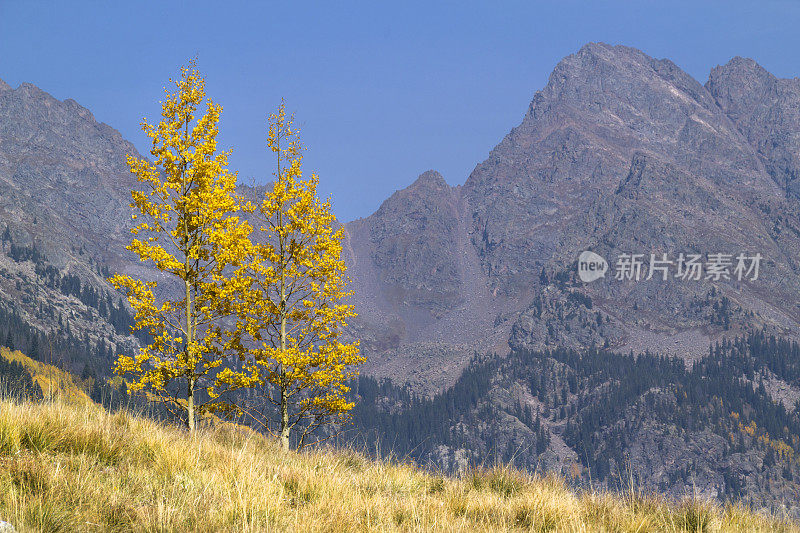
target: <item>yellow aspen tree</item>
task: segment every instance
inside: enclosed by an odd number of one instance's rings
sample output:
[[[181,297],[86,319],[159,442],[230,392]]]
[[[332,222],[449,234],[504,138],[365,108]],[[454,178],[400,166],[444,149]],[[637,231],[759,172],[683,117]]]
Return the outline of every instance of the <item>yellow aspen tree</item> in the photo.
[[[329,201],[321,202],[317,195],[318,176],[303,179],[301,147],[296,130],[282,103],[278,111],[269,116],[268,147],[276,156],[275,181],[251,207],[254,235],[247,258],[236,274],[240,280],[236,301],[242,362],[238,371],[226,370],[219,375],[219,385],[234,388],[249,387],[248,394],[240,395],[236,410],[278,440],[284,449],[289,449],[291,434],[297,449],[319,442],[321,438],[312,436],[321,425],[343,420],[353,405],[346,400],[347,381],[356,375],[354,368],[366,360],[359,354],[358,342],[342,342],[341,336],[348,319],[355,316],[354,308],[347,301],[351,293],[346,290],[345,264],[341,257],[343,230],[336,222]]]
[[[144,390],[160,401],[194,433],[197,418],[207,412],[226,405],[220,397],[224,391],[212,387],[233,337],[222,325],[222,319],[230,314],[227,295],[234,282],[225,274],[244,252],[251,227],[237,216],[242,204],[236,193],[236,175],[227,170],[228,151],[217,151],[218,124],[222,107],[205,97],[205,82],[192,62],[181,70],[181,79],[169,81],[175,84],[174,93],[165,88],[166,98],[162,103],[161,121],[155,127],[143,120],[142,129],[152,141],[151,153],[154,162],[128,155],[128,166],[145,190],[132,192],[135,226],[131,230],[134,236],[128,248],[144,262],[151,262],[166,275],[163,282],[144,281],[118,274],[109,279],[114,286],[127,292],[128,299],[135,312],[135,328],[148,331],[153,341],[134,356],[119,356],[115,368],[116,373],[131,378],[128,384],[130,391]],[[158,299],[156,293],[169,295]]]

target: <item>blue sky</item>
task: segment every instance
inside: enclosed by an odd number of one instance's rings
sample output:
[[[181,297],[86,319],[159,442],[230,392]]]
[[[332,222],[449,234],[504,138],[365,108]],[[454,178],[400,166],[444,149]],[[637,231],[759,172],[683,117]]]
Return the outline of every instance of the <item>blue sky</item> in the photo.
[[[283,97],[301,125],[307,150],[305,169],[320,174],[322,195],[332,195],[337,216],[344,221],[371,214],[394,190],[404,188],[426,169],[438,169],[452,186],[463,183],[471,171],[522,117],[535,91],[543,87],[556,62],[592,40],[638,47],[654,57],[668,57],[703,83],[710,69],[736,55],[752,57],[778,77],[800,76],[800,2],[646,2],[557,1],[549,2],[189,2],[153,1],[40,2],[28,0],[0,0],[0,78],[14,86],[30,81],[60,99],[74,98],[146,153],[147,144],[137,125],[142,117],[156,118],[163,87],[191,57],[197,56],[210,95],[224,106],[221,128],[221,147],[234,147],[231,165],[243,181],[263,181],[273,167],[265,148],[265,119]]]

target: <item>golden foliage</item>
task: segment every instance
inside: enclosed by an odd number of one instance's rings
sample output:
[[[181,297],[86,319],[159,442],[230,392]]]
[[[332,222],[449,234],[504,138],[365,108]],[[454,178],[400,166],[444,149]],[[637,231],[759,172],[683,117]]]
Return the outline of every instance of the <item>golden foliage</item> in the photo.
[[[778,459],[784,461],[791,461],[794,457],[794,448],[782,440],[770,438],[769,434],[765,431],[757,426],[755,420],[746,425],[741,422],[739,414],[735,412],[731,412],[731,416],[738,424],[738,428],[739,432],[743,433],[754,439],[766,449],[770,448],[775,452]],[[731,441],[735,442],[735,436],[731,433]],[[796,435],[792,437],[796,440]],[[787,429],[783,430],[788,433]]]
[[[128,166],[146,190],[132,192],[135,226],[132,230],[134,237],[128,248],[143,261],[151,262],[185,289],[181,299],[156,299],[156,283],[117,274],[109,280],[118,288],[124,289],[135,312],[136,329],[148,330],[153,340],[134,357],[120,356],[114,369],[121,375],[132,376],[131,390],[149,389],[193,430],[195,417],[225,405],[218,389],[213,397],[194,405],[196,391],[208,389],[228,347],[220,319],[229,314],[226,295],[232,288],[224,271],[229,265],[236,263],[243,250],[241,243],[252,229],[235,214],[241,209],[236,193],[236,175],[227,170],[228,152],[217,151],[218,124],[222,107],[205,97],[205,83],[194,65],[182,68],[173,93],[165,89],[166,99],[162,104],[162,119],[155,127],[143,120],[142,129],[152,141],[153,162],[129,155]],[[203,104],[206,110],[202,116],[196,117]]]
[[[32,378],[39,386],[46,398],[59,398],[65,401],[81,404],[92,402],[83,387],[72,374],[57,367],[31,358],[19,351],[13,351],[0,346],[0,355],[7,360],[21,364],[30,374]]]
[[[341,256],[343,229],[338,227],[329,201],[320,201],[316,191],[319,180],[316,175],[302,179],[302,150],[296,130],[282,103],[278,111],[269,116],[268,147],[276,156],[277,166],[274,183],[250,209],[258,226],[244,262],[236,272],[232,305],[236,310],[238,339],[242,352],[242,367],[239,371],[223,370],[217,379],[222,387],[256,387],[263,403],[251,402],[239,406],[243,412],[268,431],[279,437],[286,448],[290,430],[298,430],[300,448],[308,443],[306,437],[321,424],[343,415],[353,407],[345,398],[347,380],[354,376],[353,366],[365,361],[359,354],[357,342],[341,342],[341,334],[349,319],[355,316],[354,307],[346,301],[351,294],[346,288],[345,264]]]
[[[135,313],[135,328],[147,330],[153,340],[135,356],[119,356],[115,371],[131,378],[130,391],[147,390],[195,430],[195,419],[210,413],[245,414],[280,438],[286,448],[290,430],[299,430],[301,447],[306,444],[306,436],[332,418],[340,419],[353,405],[346,401],[346,381],[355,375],[353,367],[365,359],[359,355],[357,342],[342,342],[340,338],[348,319],[355,315],[346,287],[345,266],[341,257],[343,230],[338,228],[329,203],[317,198],[317,175],[303,180],[301,146],[284,106],[269,117],[268,145],[278,160],[275,184],[254,206],[236,195],[236,175],[227,170],[227,152],[216,151],[220,106],[205,98],[204,81],[192,63],[181,70],[181,78],[162,104],[162,119],[155,127],[144,121],[141,126],[152,142],[153,162],[129,156],[128,165],[146,190],[132,192],[136,224],[129,249],[183,286],[183,299],[158,299],[157,283],[118,274],[109,280],[117,287],[125,290]],[[252,212],[259,230],[251,240],[252,226],[238,215],[243,212]],[[235,404],[231,392],[254,388],[259,394],[240,395]],[[226,356],[239,355],[236,367],[224,364]],[[266,401],[253,404],[239,399],[254,397]],[[204,103],[206,112],[197,119],[195,115]],[[278,432],[272,423],[277,409]]]

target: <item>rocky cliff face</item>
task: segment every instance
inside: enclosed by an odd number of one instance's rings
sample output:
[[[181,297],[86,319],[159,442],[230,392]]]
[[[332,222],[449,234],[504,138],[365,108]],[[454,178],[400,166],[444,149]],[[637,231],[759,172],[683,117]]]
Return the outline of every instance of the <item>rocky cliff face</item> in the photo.
[[[23,84],[16,91],[7,86],[0,89],[0,217],[11,225],[20,243],[37,243],[48,251],[62,251],[66,248],[85,248],[92,254],[115,262],[119,257],[119,247],[113,246],[128,239],[130,189],[136,182],[127,169],[125,155],[137,153],[133,146],[122,138],[118,132],[105,124],[96,122],[91,113],[73,100],[59,101],[33,85]],[[69,254],[53,253],[53,261],[66,262]],[[32,224],[34,217],[39,224]]]
[[[369,370],[384,375],[400,375],[423,390],[434,390],[452,383],[476,349],[505,348],[508,333],[494,323],[495,311],[501,309],[502,303],[492,297],[476,251],[469,243],[466,205],[458,188],[451,188],[437,171],[424,172],[409,188],[397,192],[384,202],[374,215],[345,224],[347,240],[345,250],[349,276],[354,280],[355,302],[360,314],[354,334],[359,337],[366,352],[374,354],[368,364]]]
[[[485,269],[502,290],[529,289],[531,274],[539,274],[536,263],[573,253],[558,241],[591,204],[612,195],[629,172],[635,153],[651,154],[718,186],[764,190],[770,187],[751,148],[720,109],[708,91],[668,60],[655,60],[636,50],[592,43],[560,62],[546,87],[536,94],[522,123],[510,133],[472,173],[464,188],[472,206],[475,234],[473,241],[483,254]]]
[[[51,343],[67,346],[79,343],[86,346],[85,352],[93,352],[102,342],[103,352],[133,345],[124,322],[119,316],[112,320],[111,306],[118,306],[120,298],[104,280],[109,271],[123,271],[152,276],[152,271],[140,267],[124,249],[130,238],[130,190],[137,183],[127,169],[126,154],[136,154],[135,148],[110,126],[97,122],[89,111],[72,100],[59,101],[33,85],[23,84],[15,90],[3,82],[0,86],[0,231],[4,235],[0,244],[0,311],[14,314],[37,332],[51,336]],[[79,372],[86,361],[61,361]],[[94,361],[106,368],[110,361]]]
[[[365,330],[393,338],[389,353],[378,342],[373,360],[375,373],[397,376],[399,368],[415,369],[419,361],[429,362],[420,340],[453,346],[453,334],[464,342],[458,356],[447,356],[447,369],[460,367],[472,351],[503,350],[505,341],[518,348],[605,345],[621,350],[661,350],[690,360],[704,354],[711,340],[746,328],[766,326],[788,333],[800,319],[794,297],[800,287],[797,253],[800,248],[797,200],[785,192],[791,189],[795,131],[800,131],[792,102],[798,86],[794,80],[778,80],[750,60],[735,59],[713,71],[705,87],[668,60],[656,60],[633,48],[593,43],[558,63],[545,88],[536,93],[524,118],[474,170],[463,187],[446,188],[442,183],[428,202],[421,202],[419,182],[396,194],[374,215],[347,225],[353,244],[349,258],[361,309],[373,324]],[[765,260],[758,280],[685,280],[669,275],[668,280],[616,281],[612,273],[589,285],[575,278],[577,255],[584,250],[594,250],[612,263],[622,253],[668,255],[674,262],[680,254],[762,254]],[[457,266],[459,258],[474,266],[467,277]],[[464,314],[469,294],[477,304]],[[419,238],[413,246],[397,244]],[[418,221],[430,220],[423,231]],[[431,244],[421,254],[421,242]],[[378,293],[383,304],[373,305]]]
[[[800,173],[800,79],[778,79],[751,59],[736,57],[725,65],[714,68],[705,86],[722,110],[732,121],[752,146],[770,175],[786,194],[796,197],[800,194],[800,183],[796,181]]]
[[[394,194],[382,204],[375,216],[366,221],[365,230],[371,253],[370,258],[380,272],[380,287],[385,296],[404,305],[429,309],[433,316],[452,308],[460,302],[464,288],[458,272],[457,255],[459,215],[458,198],[437,171],[428,171],[420,176],[411,186]]]

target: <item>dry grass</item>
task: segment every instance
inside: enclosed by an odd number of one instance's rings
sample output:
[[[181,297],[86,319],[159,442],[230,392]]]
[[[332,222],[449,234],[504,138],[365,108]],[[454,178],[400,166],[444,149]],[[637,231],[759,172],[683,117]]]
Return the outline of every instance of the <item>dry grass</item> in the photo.
[[[505,468],[475,472],[461,479],[442,478],[408,466],[368,460],[356,453],[324,451],[301,454],[281,452],[269,439],[226,425],[204,430],[194,439],[185,432],[125,413],[109,414],[96,406],[56,402],[36,404],[4,401],[0,403],[0,519],[10,521],[21,531],[336,531],[488,531],[511,530],[548,531],[799,531],[784,523],[735,507],[719,508],[699,501],[670,505],[655,498],[576,494],[555,477],[533,478]]]

